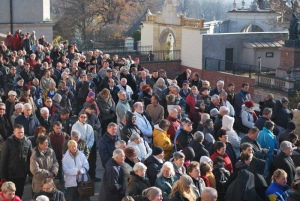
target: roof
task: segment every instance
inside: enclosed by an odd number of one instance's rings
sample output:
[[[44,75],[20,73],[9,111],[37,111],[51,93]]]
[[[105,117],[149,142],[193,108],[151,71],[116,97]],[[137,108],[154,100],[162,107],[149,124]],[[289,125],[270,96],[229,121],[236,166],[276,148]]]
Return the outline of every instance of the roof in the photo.
[[[245,41],[244,43],[244,47],[253,48],[279,48],[281,47],[285,44],[284,41],[281,40],[277,41],[268,41],[256,40],[252,40],[250,41]]]

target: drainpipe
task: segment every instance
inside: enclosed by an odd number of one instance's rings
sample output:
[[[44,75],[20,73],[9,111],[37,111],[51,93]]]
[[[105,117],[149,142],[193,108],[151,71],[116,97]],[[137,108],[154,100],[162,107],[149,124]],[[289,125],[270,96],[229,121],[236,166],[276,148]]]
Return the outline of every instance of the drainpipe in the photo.
[[[11,34],[14,34],[13,29],[13,0],[10,0],[10,26]]]

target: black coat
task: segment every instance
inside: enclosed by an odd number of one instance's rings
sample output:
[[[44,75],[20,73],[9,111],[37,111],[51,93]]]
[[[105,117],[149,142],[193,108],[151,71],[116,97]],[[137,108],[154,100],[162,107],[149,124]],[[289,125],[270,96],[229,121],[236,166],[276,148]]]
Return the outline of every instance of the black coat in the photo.
[[[1,170],[0,174],[0,178],[6,180],[11,179],[15,179],[26,178],[27,174],[29,173],[29,169],[30,159],[32,151],[31,141],[26,137],[25,137],[21,140],[17,139],[14,135],[11,135],[5,142],[2,149],[1,155],[0,170]]]
[[[283,152],[280,152],[280,153],[276,159],[275,163],[276,169],[283,169],[287,174],[287,185],[289,185],[290,186],[294,180],[295,174],[295,166],[293,161],[292,158]]]
[[[8,119],[6,115],[2,115],[4,116],[0,116],[0,135],[2,136],[3,140],[6,140],[13,132],[13,128],[12,124],[9,117]]]
[[[133,133],[137,133],[138,134],[142,137],[142,133],[140,129],[139,129],[137,125],[133,124],[132,121],[133,116],[135,116],[133,112],[128,111],[126,114],[126,124],[122,129],[120,133],[121,135],[122,140],[126,141],[127,143],[129,139],[130,141],[130,138]]]
[[[63,192],[60,191],[55,189],[56,190],[54,190],[51,192],[50,193],[42,191],[42,190],[34,196],[36,198],[41,195],[44,195],[48,197],[49,199],[49,201],[65,201],[65,198]]]
[[[126,79],[127,77],[127,85],[129,85],[132,89],[134,93],[137,89],[137,84],[136,79],[137,81],[137,76],[135,75],[127,74]],[[135,79],[133,77],[134,75]]]
[[[176,142],[177,149],[178,151],[183,149],[189,145],[193,140],[193,136],[190,132],[184,131],[186,130],[181,129],[177,137]]]
[[[142,195],[142,191],[150,187],[150,183],[148,178],[143,178],[137,175],[133,172],[130,173],[129,181],[126,188],[126,196],[131,196],[136,201],[143,201],[144,199]]]
[[[35,77],[35,76],[34,72],[29,70],[30,71],[27,71],[23,70],[20,74],[20,76],[24,79],[24,83],[27,84],[32,81]]]
[[[199,162],[201,157],[202,156],[206,156],[210,157],[209,152],[205,149],[204,145],[199,142],[195,141],[193,141],[188,145],[191,147],[192,147],[195,153],[195,157],[194,157],[193,161],[195,161]]]
[[[103,167],[104,166],[105,166],[107,162],[111,159],[113,155],[113,151],[115,150],[115,142],[116,142],[121,139],[120,138],[119,136],[116,136],[112,139],[107,132],[106,132],[101,139],[99,143],[99,152]]]
[[[155,182],[157,178],[157,174],[159,173],[161,168],[162,168],[163,164],[164,163],[160,163],[156,158],[155,159],[153,155],[150,155],[144,162],[144,163],[147,167],[147,175],[149,179],[151,186],[154,186],[155,184]]]
[[[39,126],[40,126],[40,122],[38,121],[37,117],[33,115],[29,116],[29,119],[27,119],[24,115],[23,113],[22,115],[21,115],[17,117],[16,117],[15,121],[15,125],[17,124],[21,124],[24,128],[24,132],[26,136],[33,136],[34,134],[34,129]]]
[[[295,149],[293,152],[292,156],[291,156],[295,166],[296,167],[300,166],[300,150],[299,149]]]
[[[292,116],[291,111],[287,108],[282,107],[282,103],[281,100],[277,100],[275,106],[274,111],[272,115],[272,119],[276,125],[277,125],[286,129],[287,129],[287,125],[289,121],[291,121]]]
[[[246,135],[243,139],[242,137],[241,144],[242,144],[246,142],[251,144],[253,149],[254,156],[260,159],[264,159],[265,158],[265,154],[262,150],[260,144],[256,141],[257,140],[253,141]]]

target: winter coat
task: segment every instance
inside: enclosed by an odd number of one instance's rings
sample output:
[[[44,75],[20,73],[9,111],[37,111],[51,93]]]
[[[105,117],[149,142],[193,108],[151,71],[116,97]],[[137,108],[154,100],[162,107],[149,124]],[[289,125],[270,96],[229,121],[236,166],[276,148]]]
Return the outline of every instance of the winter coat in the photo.
[[[105,166],[105,170],[103,176],[102,181],[100,184],[100,190],[99,194],[98,201],[109,201],[107,200],[116,201],[121,201],[121,200],[124,196],[123,190],[124,191],[125,190],[125,186],[123,186],[123,171],[120,165],[116,163],[114,159],[111,158],[107,163]]]
[[[191,147],[192,147],[195,153],[195,157],[194,157],[193,161],[195,161],[199,162],[201,157],[201,156],[205,156],[210,157],[210,154],[209,153],[205,148],[203,144],[197,141],[193,141],[188,145]]]
[[[82,139],[79,139],[78,143],[77,141],[77,149],[82,152],[83,152],[87,159],[88,158],[89,158],[90,151],[87,146],[86,141]],[[66,140],[63,144],[62,153],[65,154],[67,152],[68,148],[67,143],[68,143],[70,139],[68,140]]]
[[[176,142],[177,150],[181,150],[187,147],[188,147],[189,143],[193,141],[193,137],[192,133],[186,131],[182,129],[181,129],[178,135],[177,136]]]
[[[13,199],[14,200],[7,199],[4,197],[3,192],[0,192],[0,200],[3,201],[22,201],[16,194]]]
[[[127,100],[119,100],[116,106],[116,112],[117,118],[117,122],[120,123],[124,115],[126,115],[127,111],[131,111],[131,108]]]
[[[250,108],[249,108],[244,105],[242,107],[241,116],[242,124],[247,127],[250,128],[251,128],[255,125],[255,121],[256,121],[253,116],[251,112],[250,113]]]
[[[155,146],[159,146],[163,148],[165,156],[164,158],[167,162],[172,156],[173,152],[173,145],[169,137],[168,136],[167,132],[163,130],[157,125],[154,126],[153,137],[153,145]]]
[[[136,201],[143,201],[144,199],[142,195],[142,191],[150,187],[149,179],[147,178],[143,178],[137,175],[133,172],[130,173],[129,181],[127,185],[125,195],[127,196],[131,196]]]
[[[164,90],[168,87],[165,85],[161,86],[155,86],[153,89],[153,94],[156,94],[160,99],[160,101],[163,94],[163,90]]]
[[[173,141],[175,136],[177,132],[180,127],[181,123],[180,125],[180,121],[177,120],[177,117],[176,119],[170,116],[168,116],[167,119],[170,123],[169,129],[167,131],[168,134],[170,134],[170,138],[172,142]]]
[[[174,163],[176,162],[172,162],[174,168],[175,174],[178,179],[180,179],[180,177],[184,174],[186,174],[186,169],[184,165],[181,167],[178,166]]]
[[[123,140],[127,142],[129,141],[132,134],[135,133],[139,134],[142,138],[143,136],[143,135],[141,131],[138,127],[138,126],[132,123],[132,118],[136,115],[130,111],[129,110],[126,114],[126,124],[122,129],[120,134],[121,134],[122,141]]]
[[[133,141],[131,141],[129,140],[127,145],[133,147],[137,152],[137,158],[141,161],[142,161],[147,158],[152,154],[152,150],[148,144],[147,141],[146,143],[142,137],[141,140],[139,144],[137,144]]]
[[[275,163],[276,169],[283,169],[287,174],[287,184],[290,186],[294,180],[296,171],[295,168],[296,168],[292,159],[291,156],[290,156],[283,152],[280,152],[276,159]]]
[[[149,156],[144,162],[144,163],[147,167],[147,175],[149,179],[151,186],[154,186],[155,184],[156,178],[157,180],[157,175],[160,171],[161,167],[162,169],[163,164],[164,163],[162,163],[156,159],[153,155]]]
[[[51,148],[48,148],[46,152],[44,153],[36,147],[33,151],[30,160],[30,170],[33,175],[32,184],[32,189],[34,193],[38,193],[42,187],[42,181],[46,178],[50,177],[52,172],[54,177],[58,172],[59,166],[59,165],[54,152]]]
[[[297,147],[297,149],[293,150],[292,155],[293,156],[291,156],[295,166],[296,167],[300,166],[300,151]]]
[[[39,126],[40,126],[40,123],[35,115],[30,115],[28,120],[24,115],[23,113],[22,115],[21,115],[17,117],[16,117],[15,121],[15,125],[17,124],[21,124],[24,128],[24,132],[26,136],[33,136],[34,134],[34,129]]]
[[[126,93],[127,100],[130,101],[131,100],[131,96],[132,96],[134,92],[132,88],[128,85],[126,85],[126,89],[124,89],[124,87],[120,84],[117,85],[117,86],[120,90],[121,91],[125,91]]]
[[[287,125],[289,121],[291,121],[292,116],[291,111],[287,108],[282,107],[282,103],[281,100],[277,100],[275,104],[274,110],[272,116],[272,120],[273,120],[275,124],[285,129],[287,129]]]
[[[99,143],[99,152],[101,159],[103,167],[110,159],[111,159],[113,155],[113,151],[115,150],[115,141],[116,143],[119,139],[120,140],[119,136],[115,135],[117,136],[112,137],[106,132],[101,139]]]
[[[246,92],[241,89],[238,93],[235,94],[234,99],[234,106],[233,104],[234,108],[236,117],[240,117],[241,113],[242,106],[246,101],[251,100],[251,96],[249,92]]]
[[[40,192],[36,193],[34,197],[36,198],[41,195],[47,196],[49,199],[49,201],[64,201],[66,200],[64,196],[64,193],[56,189],[53,190],[53,191],[49,193],[47,192],[45,192],[41,190]]]
[[[159,104],[153,105],[155,104],[148,104],[147,108],[146,106],[146,111],[147,113],[151,118],[154,125],[159,124],[162,119],[164,119],[164,110],[163,106],[162,106]]]
[[[76,155],[71,154],[69,150],[68,150],[64,156],[62,160],[62,166],[64,174],[65,183],[65,187],[76,187],[77,185],[77,179],[80,175],[80,179],[81,181],[81,175],[84,174],[84,181],[87,181],[88,177],[87,176],[87,172],[89,169],[89,164],[86,157],[82,152],[79,151],[78,150]],[[80,170],[80,174],[79,176],[77,173],[79,169]]]
[[[193,116],[193,115],[195,112],[194,108],[195,104],[196,101],[201,99],[201,95],[199,94],[198,93],[195,97],[195,95],[191,93],[186,97],[186,102],[189,106],[190,110],[188,115],[191,120]]]
[[[268,188],[265,194],[267,198],[269,198],[270,201],[286,201],[289,193],[290,191],[290,189],[288,185],[283,186],[274,181],[273,181]]]
[[[225,129],[228,136],[228,140],[231,144],[234,149],[236,156],[239,156],[240,154],[240,143],[241,139],[240,138],[236,132],[237,131],[233,130],[234,118],[227,115],[224,115],[222,119],[222,129]]]
[[[219,155],[216,151],[210,156],[212,157],[210,157],[212,161],[217,157],[219,156],[223,158],[224,160],[224,165],[225,169],[229,171],[231,173],[233,173],[233,166],[231,161],[229,157],[226,153],[222,156],[223,155]]]
[[[84,139],[86,141],[89,148],[90,150],[94,144],[95,139],[94,136],[94,131],[92,126],[86,123],[84,124],[82,123],[78,120],[72,127],[72,131],[74,130],[78,130],[81,134],[81,139]]]
[[[272,159],[273,155],[273,151],[276,147],[276,138],[272,132],[265,127],[260,131],[258,136],[257,141],[263,149],[269,149],[269,150],[266,155],[266,158],[271,161],[274,159]]]
[[[260,159],[265,159],[265,155],[266,155],[261,148],[260,144],[255,140],[254,141],[252,140],[247,136],[246,136],[241,140],[241,144],[245,143],[246,142],[251,144],[252,146],[254,156]]]
[[[115,103],[111,97],[109,97],[107,101],[104,98],[101,94],[98,94],[97,97],[96,101],[99,108],[101,112],[101,114],[100,115],[102,120],[107,120],[111,119],[115,117],[116,108],[115,107]]]
[[[1,116],[0,117],[0,135],[2,136],[3,140],[5,140],[13,133],[13,129],[12,124],[9,118],[5,115]],[[1,153],[1,149],[0,151]]]
[[[220,196],[221,193],[223,197],[224,196],[226,191],[226,183],[229,179],[230,175],[230,172],[220,165],[214,165],[214,168],[213,173],[215,177],[216,185],[216,189],[218,192]]]
[[[178,179],[175,175],[170,177],[171,178],[166,178],[161,175],[162,176],[160,176],[156,179],[155,186],[159,188],[162,192],[163,200],[168,201],[169,201],[169,196],[172,190],[172,188],[174,184]]]
[[[1,151],[0,172],[0,178],[6,180],[11,179],[15,179],[26,178],[26,177],[29,172],[30,156],[31,158],[32,150],[31,141],[26,137],[22,138],[21,140],[16,138],[13,134],[12,136],[8,137],[6,141],[5,141]]]
[[[66,133],[62,132],[57,134],[53,131],[49,133],[50,143],[51,141],[51,146],[53,150],[55,153],[57,161],[59,161],[60,164],[63,156],[63,145],[65,141],[69,140],[70,136]]]
[[[135,126],[136,124],[141,131],[146,142],[149,142],[147,143],[152,144],[152,139],[153,131],[151,122],[150,122],[144,114],[140,114],[136,112],[133,113],[136,115],[136,119]]]

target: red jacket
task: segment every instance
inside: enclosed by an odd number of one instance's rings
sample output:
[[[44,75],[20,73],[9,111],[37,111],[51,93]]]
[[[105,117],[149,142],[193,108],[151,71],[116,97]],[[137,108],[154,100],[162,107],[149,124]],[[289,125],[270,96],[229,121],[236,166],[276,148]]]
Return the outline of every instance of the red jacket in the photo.
[[[180,127],[181,123],[176,119],[170,116],[169,117],[168,115],[167,120],[169,120],[170,124],[170,126],[167,131],[168,134],[170,134],[171,143],[172,142],[174,141],[174,136],[175,138],[176,133]]]
[[[224,157],[225,166],[224,164],[225,170],[226,168],[229,172],[230,170],[230,173],[233,173],[233,168],[232,163],[229,157],[226,153],[222,156],[223,155],[219,155],[216,151],[210,156],[212,157],[210,157],[212,161],[218,156],[222,157],[223,159]]]
[[[20,34],[14,34],[13,41],[12,42],[13,50],[17,50],[21,49],[21,39],[19,35]]]
[[[195,99],[193,94],[191,92],[186,98],[186,102],[189,106],[190,108],[189,113],[188,115],[191,120],[192,120],[194,112],[195,112],[195,109],[194,108],[196,100]],[[201,96],[199,93],[196,98],[198,100],[200,100]]]
[[[0,200],[3,201],[10,201],[12,200],[7,199],[4,197],[2,192],[0,192]],[[22,201],[16,194],[13,200],[14,201]]]

